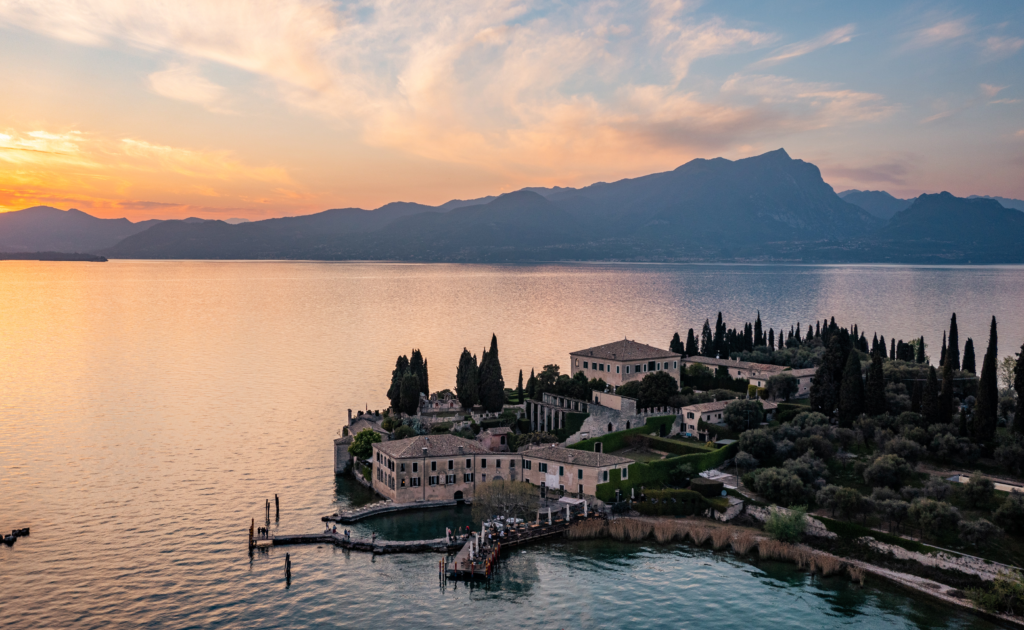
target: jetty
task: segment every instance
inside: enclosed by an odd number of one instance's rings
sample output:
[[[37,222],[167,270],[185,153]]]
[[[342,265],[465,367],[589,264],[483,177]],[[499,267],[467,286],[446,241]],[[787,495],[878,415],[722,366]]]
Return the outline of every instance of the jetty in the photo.
[[[456,538],[406,541],[393,541],[347,536],[341,533],[325,532],[318,534],[267,534],[250,538],[250,548],[261,549],[275,546],[309,544],[332,544],[342,548],[379,554],[433,552],[452,553],[458,550],[462,540]]]
[[[404,511],[448,507],[452,507],[461,503],[470,504],[471,500],[452,500],[420,501],[408,503],[397,503],[387,500],[350,510],[344,510],[321,518],[323,522],[351,523],[367,518],[379,515]]]

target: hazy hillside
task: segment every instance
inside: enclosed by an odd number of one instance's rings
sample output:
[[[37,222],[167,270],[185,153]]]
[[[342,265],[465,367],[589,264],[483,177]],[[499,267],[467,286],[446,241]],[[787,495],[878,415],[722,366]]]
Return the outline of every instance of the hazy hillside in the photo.
[[[978,198],[983,199],[990,199],[998,201],[1003,207],[1020,211],[1024,211],[1024,200],[993,196],[984,196],[972,195],[967,197],[969,199],[974,199]]]
[[[0,252],[90,252],[111,247],[127,237],[145,230],[160,221],[153,220],[134,223],[126,219],[100,219],[75,209],[65,211],[47,206],[37,206],[22,210],[0,214]]]
[[[848,190],[840,193],[839,197],[850,203],[858,206],[874,216],[887,221],[898,212],[907,208],[913,203],[914,199],[899,199],[884,191],[870,191]]]

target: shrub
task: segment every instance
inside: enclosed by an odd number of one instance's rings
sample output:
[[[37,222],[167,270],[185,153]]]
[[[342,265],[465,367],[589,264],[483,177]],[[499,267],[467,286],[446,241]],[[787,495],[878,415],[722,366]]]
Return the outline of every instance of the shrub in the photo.
[[[869,466],[865,469],[863,475],[865,482],[872,486],[886,486],[896,490],[905,485],[906,481],[912,473],[912,469],[903,458],[896,455],[889,454],[879,457]]]
[[[931,499],[941,501],[947,498],[951,489],[950,485],[942,480],[932,479],[927,482],[923,489],[924,496]]]
[[[723,482],[699,477],[691,478],[690,485],[690,489],[705,497],[713,497],[720,496],[724,486]]]
[[[915,520],[925,536],[936,538],[940,533],[956,530],[961,518],[959,510],[947,503],[925,498],[917,498],[911,504],[909,510],[910,517]]]
[[[403,424],[397,428],[393,431],[393,435],[394,439],[403,439],[416,436],[417,434],[415,430],[411,426]]]
[[[767,500],[787,506],[807,502],[809,491],[798,476],[782,468],[763,468],[757,470],[753,473],[754,479],[753,487],[756,492]]]
[[[984,477],[980,472],[976,471],[970,476],[969,482],[963,488],[964,498],[973,509],[980,503],[989,501],[994,496],[994,484],[991,479]]]
[[[770,432],[765,429],[757,429],[744,432],[740,437],[739,444],[739,449],[748,453],[762,462],[770,461],[776,450],[776,445]]]
[[[1013,492],[1006,498],[1002,504],[996,511],[993,518],[994,522],[1008,532],[1015,535],[1024,534],[1024,494]]]
[[[772,538],[785,542],[798,542],[806,529],[806,507],[800,506],[786,511],[773,507],[763,528]]]
[[[689,516],[702,513],[713,506],[699,493],[689,490],[650,490],[645,492],[647,501],[633,503],[634,509],[644,515],[658,516],[662,515]]]
[[[450,432],[453,426],[453,422],[443,422],[435,424],[431,427],[430,432],[434,434],[439,434],[446,433]]]
[[[758,400],[738,400],[728,404],[723,413],[723,421],[729,429],[738,433],[749,429],[758,427],[764,419],[764,413],[762,405]]]
[[[888,441],[885,445],[883,452],[887,454],[893,454],[899,456],[911,464],[915,464],[920,460],[924,450],[919,443],[903,437],[898,437]]]
[[[757,468],[760,461],[750,454],[740,450],[735,457],[735,464],[740,470],[747,471]]]
[[[984,519],[980,519],[976,521],[961,521],[959,524],[959,540],[966,545],[973,547],[984,547],[988,546],[1000,538],[1002,534],[1002,530],[992,523]]]
[[[1024,612],[1024,580],[1019,572],[1001,573],[997,579],[982,587],[968,590],[967,595],[978,605],[987,611],[1010,614],[1019,614]]]

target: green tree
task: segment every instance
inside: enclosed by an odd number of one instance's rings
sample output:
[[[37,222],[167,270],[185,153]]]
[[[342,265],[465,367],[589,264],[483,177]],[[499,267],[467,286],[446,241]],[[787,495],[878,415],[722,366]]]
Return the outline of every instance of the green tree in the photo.
[[[937,420],[939,424],[947,424],[952,423],[953,419],[954,380],[953,365],[953,359],[951,354],[947,353],[946,360],[942,367],[943,373],[940,393],[938,397]]]
[[[478,379],[478,368],[476,356],[471,355],[468,349],[464,348],[459,360],[456,377],[456,394],[463,408],[468,409],[479,403],[477,377]]]
[[[769,377],[766,384],[769,394],[772,398],[777,400],[782,399],[787,401],[799,391],[799,382],[797,378],[788,372],[783,372]]]
[[[685,356],[695,356],[699,354],[699,350],[694,333],[694,331],[691,327],[688,331],[685,349]]]
[[[991,442],[995,435],[999,400],[997,377],[998,342],[997,335],[996,320],[993,315],[990,327],[990,337],[987,351],[983,360],[974,410],[973,433],[972,437],[976,443],[981,444]]]
[[[841,343],[837,336],[833,336],[830,340],[826,351],[812,381],[810,391],[810,405],[812,410],[822,413],[830,417],[834,414],[839,404],[840,396],[840,386],[845,365]]]
[[[1016,394],[1016,406],[1013,425],[1013,429],[1015,433],[1024,435],[1024,344],[1022,344],[1020,351],[1017,356],[1014,372],[1013,388]]]
[[[640,381],[628,381],[616,389],[616,394],[630,398],[638,399],[640,394]]]
[[[527,394],[530,399],[536,399],[536,394],[537,380],[535,376],[534,370],[535,369],[531,368],[531,374],[527,382]]]
[[[709,320],[706,319],[701,333],[700,350],[700,355],[707,357],[715,357],[714,339],[711,330]]]
[[[517,402],[521,405],[524,401],[524,392],[523,371],[520,369],[519,373],[517,389]]]
[[[872,355],[872,361],[867,373],[864,391],[864,411],[870,416],[876,416],[885,413],[886,408],[885,383],[882,358],[883,351],[876,348]]]
[[[976,508],[979,504],[988,502],[994,495],[994,482],[990,479],[982,475],[979,471],[975,471],[970,477],[969,482],[963,486],[963,494],[965,499],[972,508]]]
[[[678,384],[675,378],[666,372],[661,371],[647,373],[641,381],[640,386],[638,404],[640,408],[648,408],[668,405],[670,399],[678,393]]]
[[[926,498],[917,498],[911,504],[909,511],[910,517],[916,522],[926,537],[934,538],[947,531],[955,531],[961,519],[959,510],[947,503]]]
[[[486,411],[493,412],[501,411],[504,404],[504,384],[498,352],[496,335],[492,334],[490,348],[485,354],[481,362],[480,370],[479,393],[480,402]]]
[[[975,354],[973,339],[969,338],[965,341],[963,361],[962,364],[962,369],[973,374],[976,373]]]
[[[767,346],[769,351],[773,351],[775,346],[775,338],[774,329],[769,329],[768,338],[768,342]]]
[[[396,365],[393,371],[390,386],[387,395],[392,409],[399,412],[401,405],[401,387],[402,379],[409,368],[409,358],[403,355],[396,360]]]
[[[897,490],[903,486],[913,471],[909,464],[901,457],[891,454],[877,457],[874,462],[864,470],[863,476],[866,483],[874,487],[885,486]]]
[[[864,411],[864,385],[861,374],[861,365],[858,352],[851,351],[844,371],[839,402],[839,423],[841,427],[848,428],[852,427],[854,422]]]
[[[927,380],[922,393],[920,411],[921,415],[925,418],[926,424],[930,425],[939,423],[939,387],[937,373],[934,367],[929,367]]]
[[[765,345],[766,341],[763,333],[763,329],[759,311],[758,310],[753,329],[753,345],[756,347]]]
[[[806,506],[797,506],[785,511],[772,507],[763,529],[774,539],[790,543],[799,542],[806,528]]]
[[[840,502],[842,491],[847,489],[841,486],[829,484],[824,487],[816,493],[815,502],[820,507],[831,510],[831,515],[834,519],[837,510],[840,506]]]
[[[685,348],[681,340],[678,332],[674,333],[669,345],[669,350],[675,353],[684,354]]]
[[[412,372],[407,372],[403,378],[401,384],[400,393],[400,411],[411,416],[416,414],[419,406],[419,380]]]
[[[765,429],[755,429],[743,432],[739,439],[740,450],[745,451],[763,463],[767,462],[772,459],[776,451],[776,445],[770,432]]]
[[[354,436],[353,441],[349,447],[348,452],[358,459],[364,460],[372,456],[372,444],[381,442],[381,436],[375,431],[371,429],[364,429]]]
[[[756,400],[739,400],[728,403],[723,413],[723,422],[733,431],[739,433],[751,428],[757,428],[763,420],[764,413],[762,404]]]
[[[419,391],[429,395],[429,383],[427,371],[427,364],[421,353],[418,349],[414,349],[410,355],[409,366],[409,371],[417,378],[418,382]]]
[[[959,347],[958,328],[956,314],[952,313],[949,332],[948,345],[946,353],[946,359],[950,361],[953,371],[961,370],[961,360]]]
[[[993,520],[1005,530],[1014,535],[1019,535],[1024,534],[1024,494],[1014,492],[1009,494],[1001,505],[994,514]]]
[[[805,485],[798,475],[782,468],[760,468],[753,472],[755,492],[768,500],[785,506],[805,503],[808,499],[813,498],[813,491]]]

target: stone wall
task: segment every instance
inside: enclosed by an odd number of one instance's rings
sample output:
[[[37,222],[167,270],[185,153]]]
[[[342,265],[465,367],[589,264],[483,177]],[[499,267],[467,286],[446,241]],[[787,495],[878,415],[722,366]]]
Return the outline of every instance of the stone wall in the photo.
[[[858,539],[858,541],[881,553],[888,554],[902,560],[913,560],[924,565],[976,575],[985,580],[994,580],[1001,571],[1006,571],[1010,568],[978,558],[967,556],[956,556],[952,554],[941,552],[926,554],[910,551],[902,547],[881,542],[869,536]]]

